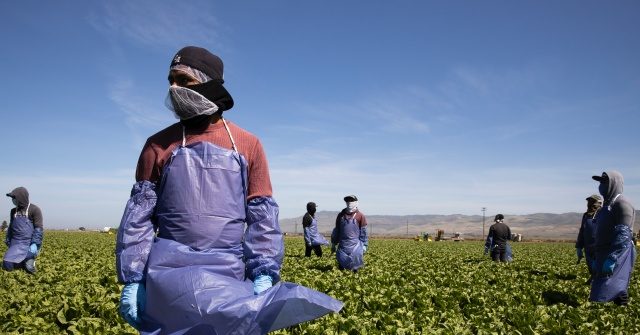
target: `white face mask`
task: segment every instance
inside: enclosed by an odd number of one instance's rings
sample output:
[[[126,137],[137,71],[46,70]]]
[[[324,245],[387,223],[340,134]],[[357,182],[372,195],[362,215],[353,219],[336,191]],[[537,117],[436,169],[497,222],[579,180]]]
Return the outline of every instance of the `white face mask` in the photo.
[[[175,117],[182,120],[186,120],[201,115],[211,115],[218,111],[218,106],[199,93],[188,88],[177,86],[170,86],[167,96],[165,100],[165,105],[174,112]]]
[[[350,213],[352,213],[356,211],[358,206],[358,202],[356,201],[352,202],[348,202],[347,205],[347,211]]]

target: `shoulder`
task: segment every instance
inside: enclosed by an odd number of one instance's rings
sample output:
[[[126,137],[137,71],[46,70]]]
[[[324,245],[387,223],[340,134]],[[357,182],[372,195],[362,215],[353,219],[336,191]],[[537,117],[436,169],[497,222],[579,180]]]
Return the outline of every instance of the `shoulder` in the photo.
[[[227,125],[233,137],[236,142],[244,142],[247,146],[252,148],[257,146],[261,148],[261,143],[257,136],[241,127],[230,121],[226,120]]]
[[[629,200],[629,199],[624,196],[625,195],[620,195],[618,199],[616,200],[612,206],[612,209],[624,212],[635,211],[633,206]]]
[[[29,208],[29,212],[32,213],[41,213],[41,208],[38,206],[34,204],[30,204]]]
[[[152,146],[156,145],[165,147],[170,145],[176,142],[181,140],[182,136],[182,128],[179,122],[171,125],[150,136],[147,140],[147,144]]]

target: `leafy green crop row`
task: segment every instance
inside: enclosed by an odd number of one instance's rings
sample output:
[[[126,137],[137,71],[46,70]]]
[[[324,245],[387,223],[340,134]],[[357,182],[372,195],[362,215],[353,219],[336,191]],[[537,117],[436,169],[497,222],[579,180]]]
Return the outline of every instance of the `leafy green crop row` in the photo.
[[[344,302],[342,312],[273,333],[278,334],[559,334],[611,333],[640,334],[639,281],[633,276],[630,290],[631,302],[627,307],[588,303],[589,286],[584,284],[588,277],[584,264],[575,265],[575,253],[572,244],[534,243],[513,244],[515,263],[497,264],[482,256],[482,244],[478,242],[418,242],[410,240],[372,240],[365,258],[366,266],[357,273],[337,270],[335,259],[326,248],[324,258],[304,258],[304,241],[300,238],[287,238],[285,263],[282,272],[283,280],[298,283],[326,293]],[[0,334],[136,334],[117,314],[120,286],[116,281],[114,266],[114,235],[91,233],[46,232],[44,251],[38,261],[38,272],[34,277],[22,271],[0,273]]]

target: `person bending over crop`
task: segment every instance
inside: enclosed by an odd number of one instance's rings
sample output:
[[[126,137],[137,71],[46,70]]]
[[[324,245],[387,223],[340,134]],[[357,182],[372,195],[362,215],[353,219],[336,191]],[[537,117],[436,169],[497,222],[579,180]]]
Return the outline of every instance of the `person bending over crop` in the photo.
[[[36,271],[36,258],[41,249],[43,238],[43,218],[41,210],[37,205],[30,203],[28,190],[23,187],[18,187],[6,195],[11,198],[15,207],[10,212],[10,222],[5,239],[5,243],[9,249],[5,253],[3,260],[3,269],[9,271],[20,268],[24,268],[29,273],[34,274]]]
[[[120,313],[128,323],[143,333],[178,334],[262,334],[338,311],[342,308],[342,303],[322,293],[295,284],[280,282],[280,271],[284,253],[283,235],[278,224],[278,206],[273,197],[266,157],[260,141],[252,134],[223,118],[222,113],[233,106],[233,99],[223,85],[223,64],[221,59],[203,48],[188,46],[178,51],[172,59],[168,76],[169,88],[166,104],[180,121],[151,136],[143,147],[137,166],[136,179],[118,230],[116,249],[116,267],[119,281],[125,284],[121,298]]]
[[[332,244],[332,251],[335,251],[339,269],[347,269],[355,272],[364,265],[363,256],[367,250],[368,244],[367,223],[365,215],[358,209],[358,198],[354,195],[349,195],[343,198],[347,206],[337,215],[335,227],[332,232],[331,240]]]
[[[635,218],[635,210],[628,198],[623,195],[623,175],[617,171],[606,171],[599,176],[595,176],[591,178],[599,182],[599,192],[603,197],[604,201],[603,206],[598,212],[595,217],[596,234],[593,246],[595,258],[592,262],[591,267],[594,271],[593,279],[591,285],[590,300],[600,302],[612,301],[619,305],[626,305],[629,299],[628,294],[629,283],[636,256],[636,252],[632,237],[633,226]]]

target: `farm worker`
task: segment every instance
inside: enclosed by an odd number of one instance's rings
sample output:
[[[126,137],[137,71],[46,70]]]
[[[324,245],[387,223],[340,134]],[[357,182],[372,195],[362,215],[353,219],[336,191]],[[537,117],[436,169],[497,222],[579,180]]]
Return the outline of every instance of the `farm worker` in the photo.
[[[18,187],[6,195],[11,198],[15,207],[10,212],[10,222],[7,233],[5,237],[5,243],[8,248],[3,259],[3,269],[10,271],[20,268],[24,268],[28,273],[33,274],[36,272],[36,258],[41,248],[43,239],[43,218],[41,210],[37,205],[30,203],[28,190],[23,187]]]
[[[116,268],[119,281],[125,284],[121,298],[120,312],[126,321],[144,334],[149,332],[164,334],[262,334],[339,311],[344,304],[324,294],[299,285],[279,281],[284,252],[283,236],[278,221],[278,206],[273,198],[267,162],[263,148],[257,137],[223,118],[222,112],[233,107],[233,98],[223,86],[223,64],[220,58],[203,48],[188,46],[178,51],[172,60],[168,77],[170,85],[166,103],[180,121],[151,136],[143,147],[137,166],[136,179],[118,230],[116,249]]]
[[[332,250],[335,250],[339,269],[347,269],[355,272],[364,265],[363,255],[367,250],[368,245],[367,222],[365,215],[358,209],[358,198],[354,195],[349,195],[344,197],[346,207],[337,215],[335,227],[332,232],[331,240],[332,244]]]
[[[591,269],[591,264],[595,258],[594,252],[592,248],[593,247],[595,230],[594,219],[602,204],[602,196],[594,194],[587,198],[587,210],[583,215],[577,239],[575,244],[578,261],[578,264],[582,258],[586,258],[586,263],[590,274],[593,274],[593,269]],[[589,284],[591,282],[591,278],[588,281]]]
[[[511,238],[511,232],[509,227],[504,222],[504,214],[497,214],[494,219],[494,224],[490,226],[489,232],[486,239],[485,246],[485,255],[490,251],[493,261],[499,261],[503,262],[512,261],[512,254],[511,247],[508,242]]]
[[[593,279],[591,285],[590,300],[601,302],[612,301],[619,305],[626,305],[628,301],[628,287],[636,256],[635,247],[632,240],[632,234],[635,217],[635,210],[631,203],[623,194],[623,175],[617,171],[607,171],[598,176],[591,177],[599,183],[599,192],[603,197],[603,206],[595,216],[595,235],[594,248],[595,258],[591,267],[594,271]]]
[[[322,255],[322,245],[328,245],[329,243],[324,237],[323,235],[318,232],[317,220],[315,216],[317,206],[314,202],[310,202],[306,204],[307,211],[304,215],[302,221],[302,225],[304,230],[305,248],[305,257],[311,257],[311,251],[313,250],[316,256],[321,257]]]

